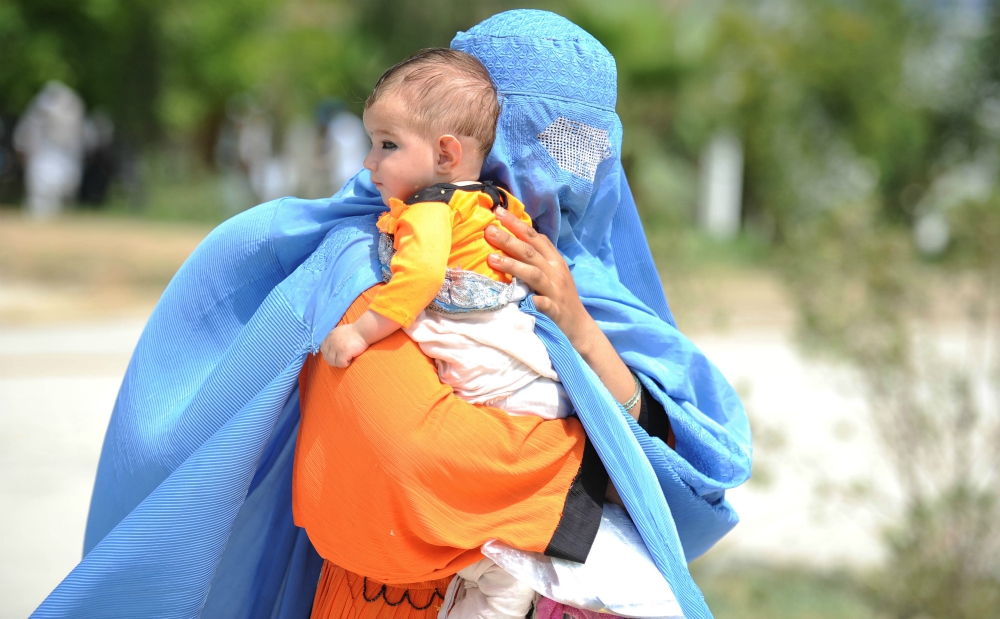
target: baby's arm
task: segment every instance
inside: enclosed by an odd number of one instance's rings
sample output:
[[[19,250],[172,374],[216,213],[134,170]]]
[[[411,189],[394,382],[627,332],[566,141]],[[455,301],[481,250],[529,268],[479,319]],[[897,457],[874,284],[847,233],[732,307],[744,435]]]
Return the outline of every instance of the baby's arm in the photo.
[[[354,323],[337,327],[323,340],[321,350],[325,360],[331,365],[344,368],[371,345],[401,328],[409,327],[412,322],[437,295],[444,280],[451,244],[451,210],[447,203],[429,202],[412,205],[399,216],[395,230],[396,252],[389,265],[393,274],[391,281],[379,289],[367,311]]]
[[[451,248],[452,230],[452,213],[448,204],[439,202],[425,202],[412,205],[398,216],[394,232],[396,251],[390,263],[392,278],[388,283],[380,288],[368,309],[407,328],[437,295],[444,281]]]
[[[326,361],[331,365],[342,368],[348,367],[353,359],[365,351],[371,345],[387,337],[402,327],[400,324],[368,309],[355,323],[338,326],[324,340],[321,346],[321,351]]]

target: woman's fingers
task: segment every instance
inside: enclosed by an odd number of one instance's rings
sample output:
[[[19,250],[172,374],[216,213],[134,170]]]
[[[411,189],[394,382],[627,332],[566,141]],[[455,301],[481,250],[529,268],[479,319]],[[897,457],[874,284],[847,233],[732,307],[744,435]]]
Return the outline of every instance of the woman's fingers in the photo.
[[[553,320],[568,336],[578,323],[583,324],[587,320],[591,320],[578,296],[572,275],[564,259],[549,239],[510,214],[497,209],[498,220],[510,233],[496,226],[488,226],[485,237],[490,244],[503,252],[489,254],[489,265],[497,270],[517,278],[531,287],[535,294],[535,305],[538,310]]]
[[[515,277],[528,285],[535,293],[534,302],[537,309],[555,322],[575,346],[579,346],[579,333],[586,333],[591,326],[597,327],[580,300],[571,271],[562,256],[548,238],[508,214],[501,216],[498,211],[498,219],[511,233],[505,231],[496,226],[489,226],[485,235],[488,243],[505,253],[490,253],[489,265],[496,270]]]
[[[494,213],[498,220],[502,221],[503,225],[520,238],[525,239],[532,239],[538,236],[537,231],[516,217],[511,217],[509,212],[503,208],[496,208]]]
[[[490,266],[500,271],[508,274],[522,281],[538,293],[547,286],[548,279],[539,267],[499,253],[491,253],[488,258]]]
[[[502,250],[505,254],[523,262],[534,264],[540,256],[539,252],[531,245],[524,241],[517,238],[494,225],[489,225],[486,231],[486,237],[488,242],[498,249]]]
[[[515,217],[510,215],[505,209],[500,208],[495,210],[496,215],[501,224],[509,230],[514,236],[539,253],[546,260],[550,260],[559,256],[555,247],[547,237],[539,233],[529,225]]]

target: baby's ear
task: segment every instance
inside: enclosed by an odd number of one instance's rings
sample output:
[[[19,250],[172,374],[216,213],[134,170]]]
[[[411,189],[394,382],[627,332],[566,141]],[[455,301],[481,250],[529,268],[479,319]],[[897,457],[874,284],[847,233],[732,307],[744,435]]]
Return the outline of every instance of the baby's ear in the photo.
[[[455,136],[449,135],[443,135],[438,140],[437,166],[440,172],[449,172],[455,168],[461,161],[463,155],[461,142]]]

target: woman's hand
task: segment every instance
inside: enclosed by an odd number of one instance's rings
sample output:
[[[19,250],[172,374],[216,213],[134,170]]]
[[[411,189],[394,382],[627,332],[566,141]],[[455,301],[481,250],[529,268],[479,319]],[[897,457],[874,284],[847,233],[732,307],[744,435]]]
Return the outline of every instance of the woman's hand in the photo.
[[[629,402],[637,387],[635,379],[610,342],[587,311],[579,297],[572,275],[563,257],[549,239],[498,207],[495,212],[499,220],[512,234],[493,226],[487,228],[486,239],[493,246],[503,251],[503,254],[491,254],[488,261],[491,267],[522,280],[534,290],[536,308],[555,322],[616,400],[621,403]],[[638,402],[627,412],[637,419],[640,408]]]
[[[499,207],[495,212],[499,220],[513,235],[491,225],[486,232],[487,241],[505,254],[490,254],[489,263],[493,268],[522,280],[535,291],[535,307],[555,322],[617,401],[621,403],[629,401],[638,388],[638,383],[602,331],[583,306],[569,268],[562,256],[549,239]],[[609,479],[604,500],[625,507],[617,490]],[[640,409],[639,400],[626,412],[638,420]]]
[[[504,208],[497,208],[495,212],[498,219],[514,236],[495,226],[487,227],[486,240],[502,252],[489,255],[489,263],[491,267],[520,279],[535,291],[535,307],[555,322],[577,350],[583,354],[588,334],[592,334],[597,326],[584,307],[580,299],[571,273],[564,259],[549,239],[515,217],[510,216]]]

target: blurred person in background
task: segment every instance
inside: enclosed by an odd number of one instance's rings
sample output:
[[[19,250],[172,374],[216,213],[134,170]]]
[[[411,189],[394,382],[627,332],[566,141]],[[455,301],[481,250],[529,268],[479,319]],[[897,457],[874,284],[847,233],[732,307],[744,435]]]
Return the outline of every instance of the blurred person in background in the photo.
[[[17,162],[11,147],[9,133],[6,129],[7,125],[1,117],[0,120],[0,204],[11,201],[10,194],[10,186],[20,180],[20,175],[15,168],[17,167]]]
[[[267,201],[295,193],[299,181],[298,162],[301,158],[300,152],[286,157],[276,151],[274,143],[275,123],[273,116],[250,95],[244,94],[233,98],[226,104],[226,116],[219,133],[215,148],[215,160],[223,175],[222,184],[223,200],[227,213],[234,214],[252,206],[256,202]],[[290,145],[286,138],[285,151],[297,151],[302,149],[299,144]],[[298,131],[292,131],[291,142],[298,142]]]
[[[362,169],[362,164],[369,148],[370,144],[361,119],[347,109],[345,104],[339,100],[331,100],[326,112],[321,111],[321,118],[325,117],[324,151],[328,168],[330,187],[333,193],[339,192],[343,185]]]
[[[241,160],[240,151],[241,102],[235,97],[226,103],[225,116],[215,143],[214,160],[221,173],[221,189],[223,206],[226,214],[231,215],[239,212],[254,204],[254,196]]]
[[[79,197],[81,204],[100,205],[104,203],[108,196],[109,189],[117,171],[117,154],[115,146],[115,128],[112,120],[105,112],[97,111],[87,116],[84,125],[84,133],[85,155]]]
[[[80,186],[82,174],[85,142],[84,135],[84,105],[80,97],[71,89],[62,83],[54,81],[48,83],[32,102],[15,129],[14,146],[24,159],[26,195],[26,201],[31,217],[45,219],[57,216],[65,204],[74,199]]]
[[[282,154],[289,180],[290,193],[299,197],[316,198],[329,196],[332,192],[327,191],[325,179],[325,167],[321,150],[322,146],[320,132],[321,128],[313,117],[300,116],[295,118],[287,125],[282,142]]]
[[[280,159],[275,156],[273,143],[274,131],[274,120],[268,112],[254,105],[250,105],[238,121],[237,147],[240,160],[247,171],[251,187],[260,201],[267,201],[287,194],[287,178]]]

